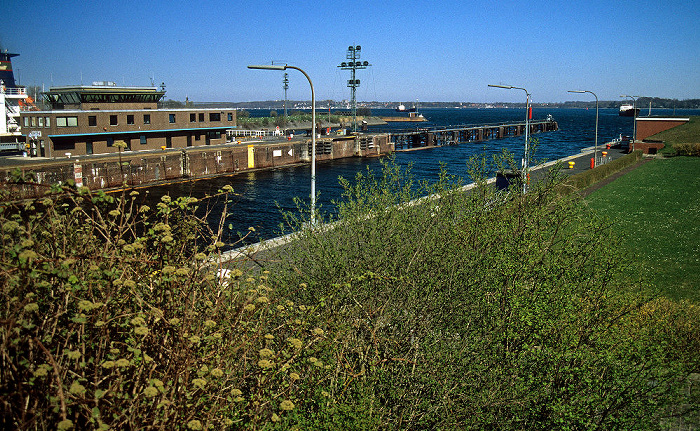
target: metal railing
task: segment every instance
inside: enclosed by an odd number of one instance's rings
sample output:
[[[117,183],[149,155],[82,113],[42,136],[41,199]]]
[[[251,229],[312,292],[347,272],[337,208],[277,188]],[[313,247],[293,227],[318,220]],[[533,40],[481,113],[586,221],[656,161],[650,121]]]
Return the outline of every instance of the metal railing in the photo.
[[[27,93],[26,88],[19,87],[13,88],[7,88],[3,85],[1,90],[3,94],[10,95],[23,95],[21,96],[27,95]]]

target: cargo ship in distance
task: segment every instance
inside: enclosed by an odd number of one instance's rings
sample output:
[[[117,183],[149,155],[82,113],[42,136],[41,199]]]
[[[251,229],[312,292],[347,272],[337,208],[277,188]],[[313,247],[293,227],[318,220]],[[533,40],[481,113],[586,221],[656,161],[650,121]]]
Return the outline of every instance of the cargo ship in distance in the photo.
[[[630,117],[636,116],[639,112],[639,108],[635,108],[633,105],[629,104],[624,104],[620,106],[619,111],[619,116],[623,116]]]
[[[402,104],[401,104],[394,110],[397,112],[416,112],[416,108],[415,106],[412,108],[406,108],[406,106]]]

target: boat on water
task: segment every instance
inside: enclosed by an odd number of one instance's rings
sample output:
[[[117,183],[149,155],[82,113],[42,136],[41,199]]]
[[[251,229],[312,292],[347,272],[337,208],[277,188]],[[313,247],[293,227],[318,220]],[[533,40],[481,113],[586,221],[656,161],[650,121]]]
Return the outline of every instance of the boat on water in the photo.
[[[0,52],[0,152],[5,153],[19,153],[26,150],[24,142],[25,138],[22,132],[19,120],[20,116],[20,111],[25,110],[36,109],[33,104],[32,100],[29,96],[25,87],[16,84],[13,73],[11,59],[19,55],[4,50]]]
[[[408,112],[408,117],[400,116],[402,117],[381,117],[382,120],[386,122],[420,122],[427,121],[422,114],[414,111],[410,111],[412,112]]]
[[[397,112],[416,112],[416,108],[415,106],[412,108],[407,108],[405,105],[401,104],[394,110]]]
[[[636,116],[639,112],[639,108],[635,108],[633,105],[629,104],[624,104],[620,106],[619,111],[619,116],[624,116],[631,117]]]

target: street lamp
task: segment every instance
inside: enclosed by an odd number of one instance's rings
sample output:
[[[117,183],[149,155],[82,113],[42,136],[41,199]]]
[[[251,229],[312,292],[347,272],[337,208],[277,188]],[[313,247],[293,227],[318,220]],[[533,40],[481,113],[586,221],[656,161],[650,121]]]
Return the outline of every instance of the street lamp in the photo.
[[[531,94],[524,88],[507,85],[496,85],[490,84],[487,86],[491,87],[507,89],[517,89],[525,91],[526,97],[525,138],[524,157],[522,161],[522,169],[523,193],[527,193],[528,180],[529,158],[529,120],[531,116],[530,105],[530,98]]]
[[[315,219],[316,213],[315,209],[316,193],[315,189],[316,177],[316,121],[315,98],[315,94],[313,84],[309,76],[305,71],[298,67],[285,64],[286,65],[249,65],[248,69],[278,70],[294,69],[300,71],[307,79],[310,85],[311,90],[312,116],[312,140],[311,173],[311,186],[310,199],[311,225],[315,225]]]
[[[636,98],[640,96],[638,96],[620,95],[621,98],[629,98],[633,100],[633,149],[634,147],[634,143],[636,140],[636,118],[637,114],[636,103]]]
[[[594,161],[594,166],[597,166],[598,160],[597,153],[598,155],[598,99],[596,94],[591,91],[585,90],[570,90],[567,92],[574,93],[590,93],[595,97],[596,101],[596,115],[595,138]]]

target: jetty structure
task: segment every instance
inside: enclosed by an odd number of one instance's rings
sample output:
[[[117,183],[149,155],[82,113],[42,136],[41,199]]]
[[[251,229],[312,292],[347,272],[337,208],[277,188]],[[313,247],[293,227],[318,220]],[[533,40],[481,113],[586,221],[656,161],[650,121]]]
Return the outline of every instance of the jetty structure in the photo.
[[[18,54],[3,53],[0,65],[0,77],[3,81],[2,93],[7,120],[2,136],[26,157],[0,159],[0,177],[4,178],[14,197],[29,198],[41,196],[48,185],[68,182],[95,190],[111,190],[201,179],[247,171],[352,157],[373,157],[394,152],[517,136],[529,127],[521,123],[425,129],[392,133],[348,133],[344,128],[334,131],[329,127],[323,128],[318,136],[312,132],[317,126],[313,120],[305,134],[286,135],[280,130],[270,136],[238,128],[236,108],[206,107],[165,108],[159,105],[165,95],[165,85],[147,87],[117,86],[114,82],[102,81],[86,85],[52,87],[42,95],[49,110],[40,110],[30,103],[25,88],[15,85],[10,59]],[[353,71],[348,86],[354,91],[359,84],[354,72],[371,65],[367,62],[359,62],[360,45],[348,48],[348,60],[338,67]],[[558,124],[551,118],[530,123],[528,133],[558,130]],[[30,183],[11,183],[18,172],[35,179]]]
[[[293,139],[284,136],[258,137],[238,137],[238,141],[188,147],[172,139],[173,148],[141,150],[139,141],[131,144],[132,151],[111,152],[106,154],[85,154],[74,156],[25,158],[21,164],[0,167],[0,177],[10,178],[12,171],[19,169],[23,174],[30,173],[36,178],[36,184],[12,184],[13,194],[19,198],[42,196],[45,186],[58,182],[74,181],[77,186],[86,186],[92,189],[120,189],[126,187],[142,187],[169,182],[188,181],[261,169],[269,169],[311,162],[312,140],[309,136],[296,135]],[[317,162],[354,157],[374,157],[398,151],[412,151],[517,136],[525,133],[525,125],[521,122],[510,124],[496,124],[415,130],[393,133],[329,134],[318,136],[316,140],[315,154]],[[531,133],[558,130],[558,124],[553,118],[529,123]]]

